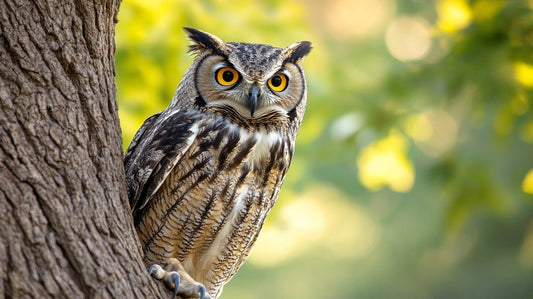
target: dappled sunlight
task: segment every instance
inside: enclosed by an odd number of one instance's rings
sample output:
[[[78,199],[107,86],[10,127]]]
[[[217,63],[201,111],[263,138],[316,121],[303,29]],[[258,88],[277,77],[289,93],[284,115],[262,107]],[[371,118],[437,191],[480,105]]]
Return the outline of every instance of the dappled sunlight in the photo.
[[[277,216],[264,227],[248,261],[254,264],[264,266],[272,266],[285,262],[289,259],[298,257],[306,252],[317,250],[326,251],[331,258],[347,258],[356,259],[365,256],[376,246],[379,234],[377,225],[369,216],[363,208],[350,202],[342,193],[331,186],[317,185],[309,188],[301,194],[294,195],[290,202],[282,206]]]
[[[357,164],[359,171],[359,177],[363,185],[371,190],[378,190],[387,185],[393,190],[399,192],[408,192],[413,186],[415,178],[415,171],[413,166],[407,157],[407,138],[396,132],[392,132],[390,135],[369,145],[363,149],[357,158]]]

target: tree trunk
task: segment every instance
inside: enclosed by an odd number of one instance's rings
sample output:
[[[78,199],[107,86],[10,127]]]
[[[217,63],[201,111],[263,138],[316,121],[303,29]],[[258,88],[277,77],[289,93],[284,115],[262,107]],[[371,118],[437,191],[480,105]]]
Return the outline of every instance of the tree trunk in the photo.
[[[114,33],[119,0],[1,0],[0,7],[0,298],[51,297],[91,297],[126,298],[160,296],[159,287],[150,279],[142,262],[140,248],[132,222],[126,193],[122,159],[121,134],[117,112],[116,91],[114,80]]]

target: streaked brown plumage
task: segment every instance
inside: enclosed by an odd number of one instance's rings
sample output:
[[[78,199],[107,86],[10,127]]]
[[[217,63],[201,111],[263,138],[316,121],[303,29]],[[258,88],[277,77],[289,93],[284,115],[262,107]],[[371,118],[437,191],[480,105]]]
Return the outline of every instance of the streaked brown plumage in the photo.
[[[128,193],[135,223],[143,249],[146,266],[156,265],[149,270],[153,276],[164,281],[182,297],[196,298],[206,291],[206,297],[218,297],[224,284],[235,274],[248,255],[270,210],[275,202],[292,157],[295,139],[305,110],[306,86],[300,62],[311,48],[308,42],[297,43],[287,48],[277,48],[267,45],[240,43],[225,43],[213,35],[193,29],[185,28],[194,44],[191,48],[196,54],[196,60],[182,80],[170,105],[164,111],[147,119],[128,148],[125,158]],[[176,288],[177,276],[181,282]]]

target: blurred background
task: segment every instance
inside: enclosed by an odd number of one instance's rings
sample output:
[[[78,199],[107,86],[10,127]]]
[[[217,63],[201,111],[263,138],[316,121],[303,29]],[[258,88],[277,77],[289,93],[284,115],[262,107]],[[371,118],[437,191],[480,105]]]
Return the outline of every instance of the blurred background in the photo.
[[[224,290],[221,298],[533,298],[533,0],[339,0],[203,1],[123,0],[118,18],[116,60],[119,109],[125,149],[144,119],[167,106],[182,76],[193,60],[186,52],[189,43],[181,27],[188,26],[208,31],[226,40],[265,43],[283,47],[301,40],[313,41],[314,49],[303,63],[309,86],[307,111],[297,141],[296,152],[280,196],[248,261]]]

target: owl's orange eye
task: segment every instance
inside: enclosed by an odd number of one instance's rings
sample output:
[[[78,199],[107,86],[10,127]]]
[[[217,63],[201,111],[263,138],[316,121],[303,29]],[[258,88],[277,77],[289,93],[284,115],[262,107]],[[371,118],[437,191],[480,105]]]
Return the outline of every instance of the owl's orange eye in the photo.
[[[217,82],[223,86],[229,86],[234,84],[238,81],[239,77],[239,76],[238,72],[234,69],[230,67],[223,67],[216,72],[216,78]]]
[[[288,80],[287,76],[281,73],[279,73],[271,77],[268,81],[268,85],[272,90],[276,92],[280,92],[286,89],[288,81]]]

